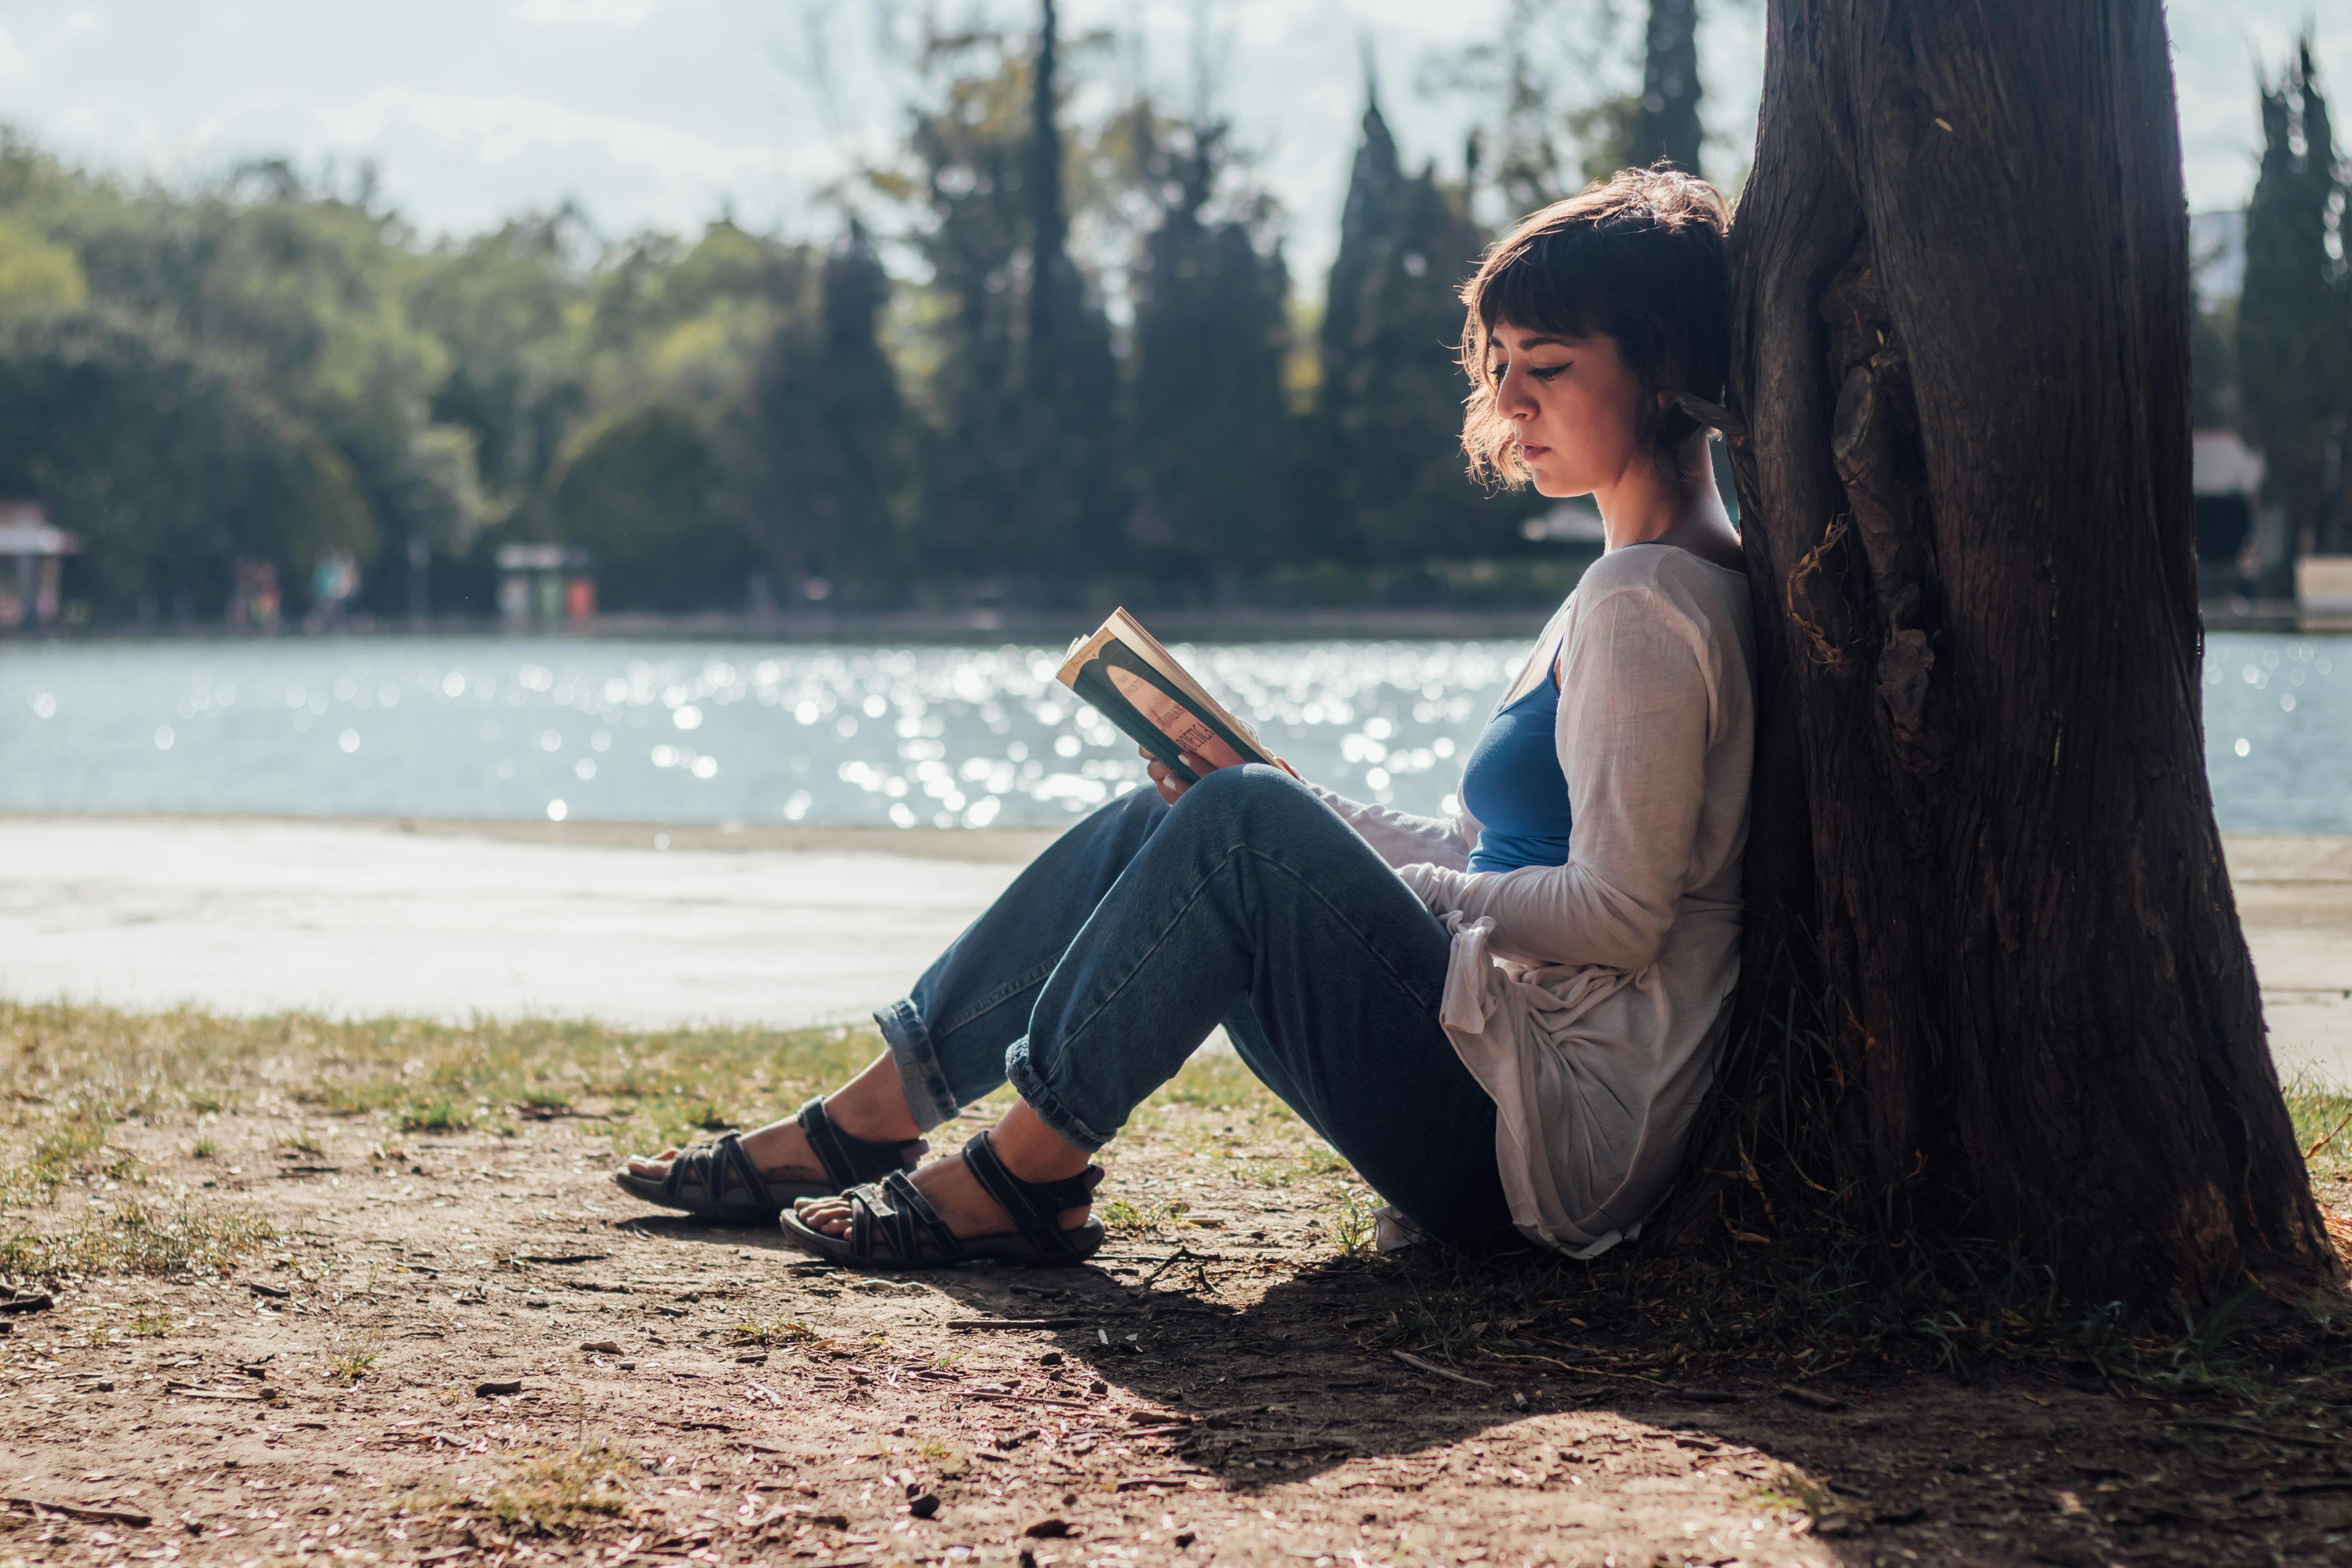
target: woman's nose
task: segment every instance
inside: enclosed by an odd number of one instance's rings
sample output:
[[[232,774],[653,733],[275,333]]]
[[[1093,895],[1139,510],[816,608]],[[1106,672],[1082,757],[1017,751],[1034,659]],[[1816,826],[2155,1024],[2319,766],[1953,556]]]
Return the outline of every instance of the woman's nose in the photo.
[[[1533,416],[1537,407],[1528,380],[1515,369],[1506,372],[1497,389],[1496,406],[1507,417],[1520,421]]]

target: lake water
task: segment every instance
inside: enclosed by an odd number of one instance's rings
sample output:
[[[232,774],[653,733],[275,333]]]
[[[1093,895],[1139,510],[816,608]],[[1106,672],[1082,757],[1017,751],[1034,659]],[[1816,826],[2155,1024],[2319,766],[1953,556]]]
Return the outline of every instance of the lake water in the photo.
[[[1056,825],[1143,780],[1134,747],[1053,679],[1061,652],[1035,647],[887,648],[786,645],[428,637],[0,646],[0,808],[760,824]],[[1352,795],[1429,812],[1452,795],[1465,753],[1528,647],[1514,640],[1179,645],[1178,654],[1306,775]],[[2220,632],[2209,637],[2204,678],[2210,769],[2222,827],[2236,832],[2352,832],[2352,638]]]

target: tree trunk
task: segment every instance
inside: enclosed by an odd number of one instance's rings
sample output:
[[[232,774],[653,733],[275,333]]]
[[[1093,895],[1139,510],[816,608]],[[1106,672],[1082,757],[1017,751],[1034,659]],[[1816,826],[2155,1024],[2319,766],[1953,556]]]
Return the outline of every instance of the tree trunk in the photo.
[[[1733,446],[1758,620],[1763,696],[1744,1012],[1756,1017],[1800,951],[1836,1019],[1820,1090],[1849,1166],[1916,1193],[1943,1226],[2020,1241],[2078,1298],[2137,1307],[2213,1301],[2258,1280],[2275,1290],[2336,1276],[2270,1058],[2204,773],[2190,474],[2187,232],[2172,83],[2159,0],[1986,0],[1961,7],[1893,0],[1771,0],[1758,157],[1737,218],[1732,415],[1753,427]]]

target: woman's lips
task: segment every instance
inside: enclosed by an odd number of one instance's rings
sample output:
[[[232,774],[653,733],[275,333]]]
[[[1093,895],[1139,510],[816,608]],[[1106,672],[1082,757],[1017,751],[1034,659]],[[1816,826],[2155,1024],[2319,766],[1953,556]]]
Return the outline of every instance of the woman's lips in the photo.
[[[1549,447],[1521,442],[1518,447],[1519,455],[1525,459],[1531,461],[1540,458],[1549,452]]]

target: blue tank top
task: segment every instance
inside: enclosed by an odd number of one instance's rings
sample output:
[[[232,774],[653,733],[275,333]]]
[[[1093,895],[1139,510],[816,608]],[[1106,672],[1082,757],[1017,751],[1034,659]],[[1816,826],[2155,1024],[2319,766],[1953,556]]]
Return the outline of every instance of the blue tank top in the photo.
[[[1461,783],[1464,806],[1481,825],[1480,839],[1467,864],[1472,872],[1506,871],[1529,866],[1564,866],[1568,860],[1572,815],[1567,784],[1559,761],[1554,728],[1561,692],[1548,671],[1536,686],[1494,715],[1468,757]]]

